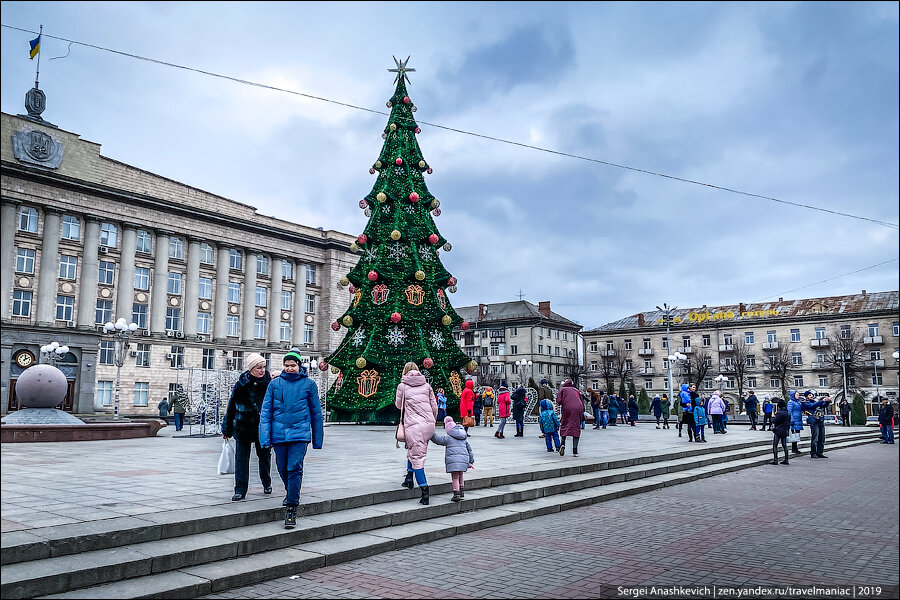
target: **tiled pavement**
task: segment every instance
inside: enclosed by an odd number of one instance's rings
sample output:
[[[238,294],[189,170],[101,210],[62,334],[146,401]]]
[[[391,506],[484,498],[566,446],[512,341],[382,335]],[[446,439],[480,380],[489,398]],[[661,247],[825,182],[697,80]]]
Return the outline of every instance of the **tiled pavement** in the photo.
[[[789,467],[762,466],[546,516],[534,518],[211,595],[206,598],[576,598],[620,597],[618,586],[858,586],[881,586],[881,595],[864,595],[865,587],[854,588],[857,597],[897,598],[898,572],[898,446],[871,444],[833,452],[828,460],[795,459]]]

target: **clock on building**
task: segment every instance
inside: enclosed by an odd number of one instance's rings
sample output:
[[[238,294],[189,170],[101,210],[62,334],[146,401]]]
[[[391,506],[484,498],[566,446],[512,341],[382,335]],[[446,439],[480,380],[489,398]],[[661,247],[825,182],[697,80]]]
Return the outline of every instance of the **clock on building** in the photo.
[[[14,359],[16,364],[20,367],[24,369],[29,367],[34,364],[35,358],[34,354],[28,350],[19,350],[15,355]]]

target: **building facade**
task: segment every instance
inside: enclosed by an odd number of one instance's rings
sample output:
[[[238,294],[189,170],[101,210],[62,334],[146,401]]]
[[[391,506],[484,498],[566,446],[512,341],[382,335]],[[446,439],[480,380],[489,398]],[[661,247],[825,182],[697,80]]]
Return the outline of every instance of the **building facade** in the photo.
[[[583,327],[550,310],[550,301],[542,301],[537,306],[527,301],[522,300],[512,302],[489,304],[456,308],[456,312],[470,325],[466,331],[454,327],[454,336],[463,351],[479,364],[478,373],[480,383],[496,385],[503,379],[510,385],[526,384],[531,376],[538,384],[543,378],[555,386],[570,376],[579,363],[581,343],[579,333]]]
[[[285,350],[297,346],[315,364],[340,342],[328,325],[345,310],[348,297],[336,283],[358,259],[348,248],[354,237],[257,214],[254,207],[224,198],[102,156],[100,146],[36,117],[2,113],[2,239],[0,243],[2,347],[0,351],[0,411],[16,410],[15,381],[25,368],[42,360],[39,348],[56,340],[70,349],[57,363],[69,379],[69,393],[62,408],[77,413],[112,410],[116,341],[103,333],[103,324],[121,318],[138,324],[120,370],[122,414],[153,415],[160,399],[168,395],[177,383],[188,383],[196,369],[212,379],[218,371],[241,370],[244,353],[261,352],[275,362],[276,371]]]
[[[867,399],[867,412],[877,415],[879,410],[871,401],[878,393],[898,399],[898,361],[894,356],[900,345],[900,320],[897,291],[870,293],[863,290],[861,294],[766,303],[680,309],[669,311],[657,310],[640,313],[584,332],[587,378],[591,387],[606,389],[608,381],[618,383],[623,377],[634,381],[637,389],[645,388],[650,395],[668,393],[669,357],[679,353],[683,358],[672,360],[673,382],[676,394],[683,382],[700,380],[700,392],[720,388],[736,402],[739,393],[752,389],[761,399],[763,394],[781,396],[784,389],[826,391],[835,396],[846,386],[852,391],[861,391]],[[843,364],[839,356],[847,356]]]

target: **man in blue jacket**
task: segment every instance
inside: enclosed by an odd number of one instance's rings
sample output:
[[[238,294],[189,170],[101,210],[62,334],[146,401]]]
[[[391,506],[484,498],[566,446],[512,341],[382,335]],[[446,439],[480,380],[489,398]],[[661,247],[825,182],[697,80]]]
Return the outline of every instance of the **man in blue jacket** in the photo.
[[[259,439],[261,447],[273,447],[278,471],[285,486],[285,529],[293,529],[296,525],[296,513],[299,501],[303,470],[303,463],[310,441],[315,449],[321,449],[323,445],[323,418],[316,384],[308,378],[306,368],[301,366],[301,357],[294,351],[287,353],[283,359],[284,368],[280,376],[272,380],[267,389],[260,412]]]
[[[819,409],[823,409],[830,401],[811,402],[814,398],[814,392],[808,391],[801,395],[792,390],[788,393],[790,399],[787,406],[791,419],[791,431],[796,433],[802,431],[803,427],[803,412],[811,412]],[[821,430],[815,430],[815,435],[811,441],[811,455],[816,458],[821,458],[825,456],[822,453],[824,449],[824,410],[822,416],[822,425]],[[792,453],[799,453],[798,442],[792,442]],[[818,435],[821,435],[821,447],[817,447]]]

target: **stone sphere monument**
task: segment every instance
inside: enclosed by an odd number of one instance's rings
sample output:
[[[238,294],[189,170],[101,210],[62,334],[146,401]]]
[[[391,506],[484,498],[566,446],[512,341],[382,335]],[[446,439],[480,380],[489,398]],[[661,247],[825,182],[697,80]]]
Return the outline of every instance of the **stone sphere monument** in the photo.
[[[61,370],[51,364],[39,364],[26,369],[17,380],[15,390],[21,406],[25,408],[53,408],[60,404],[65,398],[68,386],[66,378]]]

